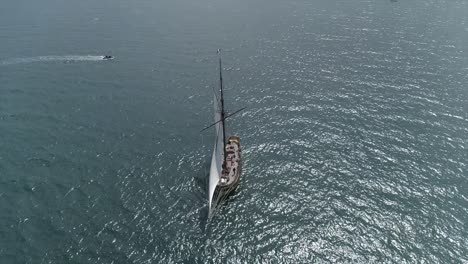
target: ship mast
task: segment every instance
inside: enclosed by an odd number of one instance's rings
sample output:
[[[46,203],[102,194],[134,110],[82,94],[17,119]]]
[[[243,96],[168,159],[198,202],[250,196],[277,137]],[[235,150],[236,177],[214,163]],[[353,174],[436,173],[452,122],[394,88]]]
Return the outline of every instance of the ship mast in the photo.
[[[222,73],[222,69],[221,52],[219,48],[217,52],[219,56],[219,67],[220,87],[220,92],[221,112],[221,120],[223,129],[222,133],[223,143],[223,165],[222,163],[223,168],[224,168],[226,161],[226,154],[225,145],[226,141],[225,132],[225,121],[224,123],[225,117],[224,103],[223,92],[223,84]]]

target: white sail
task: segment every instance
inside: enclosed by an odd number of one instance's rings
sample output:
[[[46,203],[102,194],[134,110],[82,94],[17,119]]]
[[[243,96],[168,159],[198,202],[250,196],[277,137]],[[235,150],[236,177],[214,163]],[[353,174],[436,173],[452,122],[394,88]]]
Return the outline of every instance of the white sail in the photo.
[[[214,98],[215,122],[218,122],[215,126],[215,134],[216,132],[215,143],[212,158],[210,170],[209,183],[209,210],[211,211],[213,204],[213,196],[221,174],[222,166],[224,151],[223,126],[223,122],[219,122],[221,119],[221,110],[220,103],[215,96]]]

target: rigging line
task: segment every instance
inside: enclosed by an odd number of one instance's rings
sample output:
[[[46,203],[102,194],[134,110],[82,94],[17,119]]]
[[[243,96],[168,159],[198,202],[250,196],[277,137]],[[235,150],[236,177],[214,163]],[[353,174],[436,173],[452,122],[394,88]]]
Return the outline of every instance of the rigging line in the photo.
[[[206,127],[199,132],[201,132],[205,131],[207,129],[212,127],[218,123],[223,121],[228,118],[236,114],[241,111],[246,109],[248,107],[244,107],[234,112],[233,113],[226,116],[220,120],[217,121],[211,125],[207,127]]]

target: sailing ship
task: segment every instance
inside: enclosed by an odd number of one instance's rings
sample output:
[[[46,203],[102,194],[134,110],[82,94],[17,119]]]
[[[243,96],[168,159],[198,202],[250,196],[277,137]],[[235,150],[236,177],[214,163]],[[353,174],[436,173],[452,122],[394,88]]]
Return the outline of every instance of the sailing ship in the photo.
[[[219,98],[214,93],[214,107],[215,123],[205,129],[215,126],[215,135],[216,135],[209,176],[209,211],[210,213],[236,189],[239,183],[242,170],[242,164],[240,138],[234,135],[230,136],[226,139],[226,119],[245,109],[245,108],[240,109],[230,114],[226,115],[224,107],[223,87],[222,68],[222,64],[220,50],[218,50],[219,60],[219,81],[220,85],[219,94]]]

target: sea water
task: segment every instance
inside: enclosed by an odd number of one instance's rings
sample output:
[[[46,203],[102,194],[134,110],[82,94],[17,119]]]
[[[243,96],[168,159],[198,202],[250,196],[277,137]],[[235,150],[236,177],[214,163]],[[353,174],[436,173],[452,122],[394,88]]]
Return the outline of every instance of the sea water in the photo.
[[[468,194],[467,169],[468,151],[468,0],[397,1],[335,0],[248,0],[194,0],[5,1],[0,6],[0,263],[383,263],[459,263],[468,262]],[[244,161],[242,178],[237,192],[207,220],[207,180],[215,131],[199,132],[213,122],[212,91],[218,87],[216,49],[223,52],[226,108],[232,112],[244,106],[248,109],[226,121],[227,131],[241,137]],[[114,55],[114,61],[101,60],[103,55]]]

